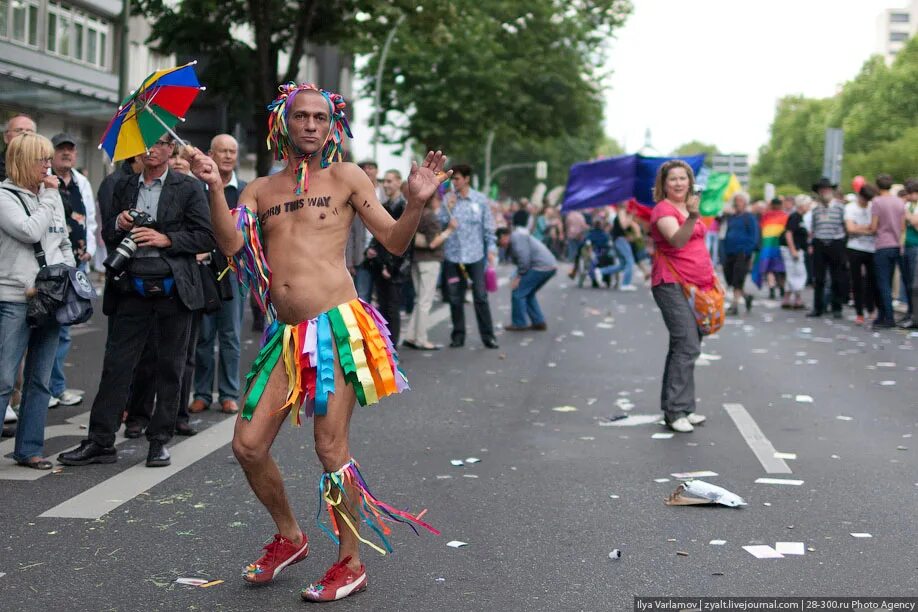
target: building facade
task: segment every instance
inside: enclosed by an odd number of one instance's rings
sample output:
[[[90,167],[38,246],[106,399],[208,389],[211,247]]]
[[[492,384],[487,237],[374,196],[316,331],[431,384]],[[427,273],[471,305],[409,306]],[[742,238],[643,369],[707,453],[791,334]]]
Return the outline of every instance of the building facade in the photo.
[[[878,35],[878,52],[883,55],[888,63],[892,63],[898,52],[902,50],[912,36],[918,33],[918,0],[909,0],[908,4],[902,8],[885,9],[879,16],[877,25]]]
[[[35,118],[39,133],[49,137],[61,131],[70,132],[79,143],[79,164],[95,187],[110,169],[107,158],[97,148],[103,132],[118,106],[119,78],[121,38],[124,34],[120,20],[122,0],[78,0],[71,2],[44,0],[0,0],[0,124],[17,113],[25,113]],[[143,17],[132,17],[128,29],[129,48],[128,81],[137,84],[153,70],[173,64],[174,58],[150,52],[144,43],[150,28]]]

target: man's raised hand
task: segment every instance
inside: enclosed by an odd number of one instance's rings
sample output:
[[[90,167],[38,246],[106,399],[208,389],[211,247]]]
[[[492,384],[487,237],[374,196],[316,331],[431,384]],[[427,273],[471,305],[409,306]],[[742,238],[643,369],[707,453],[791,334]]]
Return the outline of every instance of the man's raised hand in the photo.
[[[448,171],[443,170],[448,158],[440,151],[430,151],[420,166],[416,162],[412,162],[411,170],[408,179],[408,192],[409,202],[414,201],[423,204],[435,193],[438,187],[452,175],[452,170]]]
[[[222,187],[222,180],[220,177],[218,169],[214,160],[195,147],[186,147],[183,155],[189,162],[192,172],[196,178],[211,186],[219,183]]]

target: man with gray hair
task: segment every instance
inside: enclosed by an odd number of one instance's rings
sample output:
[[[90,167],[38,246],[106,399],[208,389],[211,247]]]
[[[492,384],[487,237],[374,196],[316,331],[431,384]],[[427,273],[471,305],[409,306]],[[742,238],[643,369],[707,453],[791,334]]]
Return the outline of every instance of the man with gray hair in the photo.
[[[189,412],[195,413],[207,410],[212,403],[215,373],[217,377],[218,400],[222,412],[230,414],[238,412],[240,379],[239,374],[241,327],[244,313],[245,299],[240,293],[235,274],[225,274],[221,282],[229,282],[232,287],[232,300],[224,301],[217,313],[202,313],[198,333],[194,374],[194,399],[189,407]],[[219,134],[212,139],[208,156],[215,161],[223,183],[224,195],[231,210],[238,205],[239,196],[245,188],[247,182],[238,179],[235,171],[238,159],[238,143],[230,134]],[[227,258],[215,250],[210,255],[215,260],[217,270],[224,270],[228,264]],[[219,367],[215,365],[214,342],[218,341]]]
[[[16,137],[24,133],[34,133],[38,130],[35,121],[27,115],[23,114],[17,114],[8,120],[4,130],[4,149],[2,154],[0,154],[0,181],[6,180],[7,176],[6,169],[6,146]]]

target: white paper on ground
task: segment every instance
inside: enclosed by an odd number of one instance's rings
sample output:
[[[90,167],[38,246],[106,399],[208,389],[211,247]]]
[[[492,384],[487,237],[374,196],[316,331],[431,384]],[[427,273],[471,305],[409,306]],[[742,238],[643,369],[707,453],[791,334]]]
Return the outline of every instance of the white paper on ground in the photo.
[[[706,470],[698,471],[679,473],[672,473],[671,476],[678,479],[689,479],[696,478],[715,477],[719,475],[718,473],[712,471]]]
[[[881,387],[882,386],[894,386],[896,383],[896,381],[890,380],[885,380],[880,382]]]
[[[796,395],[796,396],[795,400],[800,403],[812,403],[815,401],[814,400],[811,396],[807,395]]]
[[[454,459],[450,461],[451,465],[456,466],[463,466],[464,464],[463,460],[458,459]]]
[[[671,480],[667,478],[656,478],[655,480],[654,478],[654,482],[661,483],[669,482]]]
[[[764,545],[750,545],[748,546],[743,546],[742,548],[757,558],[761,559],[768,558],[783,558],[783,555],[778,552],[770,546]]]
[[[573,406],[557,406],[559,407],[555,407],[551,410],[558,412],[564,412],[562,413],[578,411],[577,410],[577,408]]]
[[[653,424],[659,422],[662,418],[658,415],[628,415],[626,418],[613,421],[600,421],[598,425],[602,426],[621,427],[643,425]]]
[[[454,548],[460,548],[468,545],[467,543],[459,541],[454,540],[447,543],[447,546]]]
[[[721,546],[726,544],[726,540],[722,540],[717,539],[709,541],[709,545]]]
[[[672,433],[664,433],[660,432],[662,433],[655,433],[651,435],[652,439],[670,439],[675,435]]]
[[[805,482],[802,480],[787,479],[769,478],[757,478],[754,482],[758,484],[764,484],[787,485],[798,486],[803,484]]]
[[[466,459],[465,458],[465,463],[470,464],[480,463],[481,459],[474,457],[470,457]]]
[[[796,453],[776,452],[773,455],[774,458],[786,460],[796,460],[797,458]]]
[[[186,585],[195,586],[199,586],[212,581],[208,579],[192,578],[188,578],[180,577],[175,580],[176,583]]]
[[[850,533],[850,535],[856,538],[872,538],[872,536],[870,533],[860,532],[852,532],[854,533]]]
[[[849,421],[853,420],[853,417],[843,415],[839,415],[835,417],[837,418],[835,419],[845,421]]]
[[[803,542],[776,542],[775,549],[780,555],[805,555],[805,547]]]

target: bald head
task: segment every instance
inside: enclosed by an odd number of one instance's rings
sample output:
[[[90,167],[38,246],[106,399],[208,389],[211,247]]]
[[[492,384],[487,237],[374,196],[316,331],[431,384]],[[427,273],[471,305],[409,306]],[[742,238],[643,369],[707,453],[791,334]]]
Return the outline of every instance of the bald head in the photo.
[[[5,144],[9,144],[12,139],[23,133],[35,133],[37,129],[36,123],[27,115],[20,114],[13,117],[8,121],[4,133],[4,140]]]
[[[236,167],[238,158],[238,144],[235,138],[228,134],[219,134],[212,139],[208,155],[215,161],[224,183],[225,184],[229,182]]]

